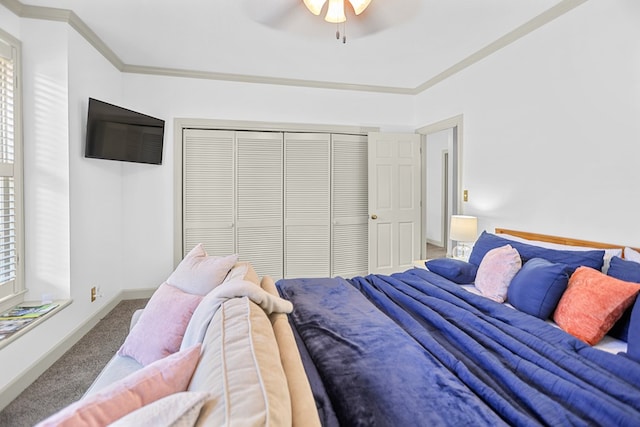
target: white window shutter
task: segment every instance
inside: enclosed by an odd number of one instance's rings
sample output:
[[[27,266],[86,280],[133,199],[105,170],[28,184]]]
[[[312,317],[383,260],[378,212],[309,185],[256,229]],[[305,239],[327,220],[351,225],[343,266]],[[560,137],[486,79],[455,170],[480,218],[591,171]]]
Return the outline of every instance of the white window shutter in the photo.
[[[330,275],[330,134],[294,133],[285,133],[285,214],[284,221],[285,277],[326,277]]]
[[[20,179],[19,164],[16,164],[20,141],[16,141],[16,99],[17,95],[16,76],[16,60],[17,52],[16,48],[0,40],[0,300],[5,302],[17,295],[23,290],[24,286],[18,274],[19,268],[19,250],[21,227],[21,191],[19,187]]]
[[[183,134],[184,159],[183,178],[184,203],[183,204],[184,238],[183,247],[185,255],[197,244],[202,242],[209,255],[226,255],[235,253],[234,233],[235,200],[234,177],[234,131],[186,129]]]
[[[332,276],[352,277],[358,275],[367,275],[368,269],[368,145],[366,136],[333,134],[332,139],[332,257]]]
[[[268,275],[277,280],[283,276],[283,189],[283,138],[282,133],[272,132],[236,132],[237,152],[237,250],[243,260],[250,261],[260,276]]]

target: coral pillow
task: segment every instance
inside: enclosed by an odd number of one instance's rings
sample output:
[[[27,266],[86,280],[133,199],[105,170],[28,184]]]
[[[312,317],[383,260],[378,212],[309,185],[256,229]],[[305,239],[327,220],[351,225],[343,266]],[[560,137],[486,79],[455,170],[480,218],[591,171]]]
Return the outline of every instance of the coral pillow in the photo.
[[[148,404],[175,393],[185,391],[189,383],[199,359],[201,351],[201,344],[195,346],[172,355],[147,366],[112,384],[99,392],[76,402],[65,408],[38,424],[37,427],[47,427],[51,426],[62,427],[105,426]]]
[[[506,245],[488,251],[480,263],[476,276],[475,287],[480,291],[482,295],[501,303],[505,301],[509,285],[516,274],[522,268],[522,262],[518,251],[510,245]]]
[[[227,275],[238,259],[237,254],[222,257],[216,256],[208,256],[203,246],[200,242],[183,259],[165,282],[185,292],[204,296],[217,286],[222,283]]]
[[[192,295],[165,283],[155,291],[137,322],[118,351],[119,355],[132,357],[144,366],[178,351],[181,345],[182,339],[193,312],[203,297],[199,295]]]
[[[594,345],[599,342],[634,301],[640,289],[640,284],[627,282],[605,275],[601,272],[588,267],[579,267],[570,278],[567,289],[559,302],[554,315],[554,320],[563,330],[589,344]]]
[[[569,282],[569,271],[572,269],[564,264],[557,264],[541,258],[533,258],[526,262],[514,277],[507,291],[507,298],[510,304],[521,311],[544,320],[549,318],[558,304]]]

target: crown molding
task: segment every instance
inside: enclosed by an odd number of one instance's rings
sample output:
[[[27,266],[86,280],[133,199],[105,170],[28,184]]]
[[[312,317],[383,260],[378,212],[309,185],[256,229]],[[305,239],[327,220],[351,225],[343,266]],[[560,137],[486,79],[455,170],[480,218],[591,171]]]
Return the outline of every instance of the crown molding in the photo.
[[[121,71],[130,73],[189,78],[204,79],[247,83],[268,84],[288,86],[343,90],[373,92],[412,95],[414,90],[410,88],[342,83],[336,82],[281,78],[275,77],[223,73],[203,71],[156,67],[136,65],[125,65]]]
[[[273,77],[212,72],[208,71],[179,69],[128,64],[124,63],[112,49],[87,25],[71,10],[56,8],[26,5],[18,0],[0,0],[0,3],[16,15],[22,18],[38,19],[63,22],[67,23],[83,37],[117,69],[125,73],[225,81],[244,83],[266,84],[287,86],[370,92],[406,95],[417,95],[423,92],[516,41],[577,7],[589,0],[564,0],[532,19],[414,88],[404,87],[371,85]]]
[[[589,0],[564,0],[503,36],[472,54],[415,88],[415,95],[423,92],[450,77],[465,69],[536,30],[584,3]]]

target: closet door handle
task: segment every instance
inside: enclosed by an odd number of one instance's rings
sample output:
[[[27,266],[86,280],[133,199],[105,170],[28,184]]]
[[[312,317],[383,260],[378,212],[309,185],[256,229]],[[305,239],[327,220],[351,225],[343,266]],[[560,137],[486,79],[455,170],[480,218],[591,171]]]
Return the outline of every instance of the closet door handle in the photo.
[[[379,217],[375,214],[372,214],[371,217],[372,220],[375,220]]]

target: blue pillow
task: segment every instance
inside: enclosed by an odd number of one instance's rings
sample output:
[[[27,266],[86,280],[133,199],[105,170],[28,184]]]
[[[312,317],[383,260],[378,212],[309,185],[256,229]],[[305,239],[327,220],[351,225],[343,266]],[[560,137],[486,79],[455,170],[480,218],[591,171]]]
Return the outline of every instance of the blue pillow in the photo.
[[[622,258],[615,256],[611,258],[610,265],[609,269],[607,271],[607,275],[622,280],[630,282],[640,283],[640,263],[622,259]]]
[[[607,272],[607,275],[624,281],[631,282],[640,283],[640,263],[635,262],[622,259],[618,257],[611,257],[610,266]],[[628,336],[630,323],[631,313],[633,309],[633,305],[624,312],[622,316],[614,325],[608,333],[608,335],[624,341],[628,341]]]
[[[433,272],[449,280],[458,284],[469,284],[474,282],[477,271],[477,266],[461,260],[450,258],[439,258],[426,261],[425,264],[429,271]]]
[[[604,261],[604,250],[571,251],[565,250],[550,249],[511,240],[483,231],[474,245],[469,262],[478,266],[487,252],[492,249],[509,244],[518,251],[522,259],[523,265],[529,260],[535,258],[542,258],[555,263],[561,263],[570,267],[570,274],[580,266],[587,266],[601,271]]]
[[[628,336],[628,340],[627,355],[636,361],[640,362],[640,298],[638,298],[635,303],[632,307],[632,312],[630,318],[630,322]]]
[[[548,319],[554,311],[568,284],[570,267],[563,264],[556,263],[540,258],[533,258],[526,262],[510,283],[507,293],[507,301],[519,310],[544,320]]]

